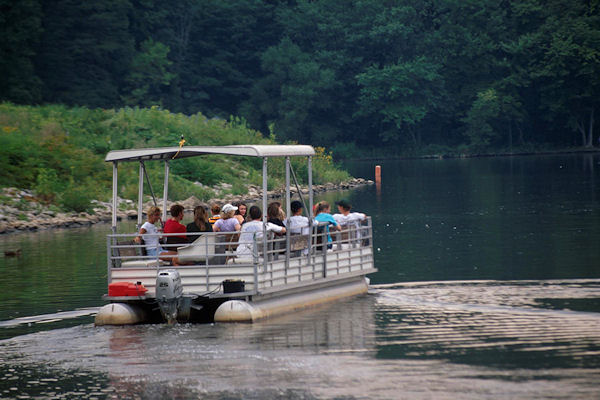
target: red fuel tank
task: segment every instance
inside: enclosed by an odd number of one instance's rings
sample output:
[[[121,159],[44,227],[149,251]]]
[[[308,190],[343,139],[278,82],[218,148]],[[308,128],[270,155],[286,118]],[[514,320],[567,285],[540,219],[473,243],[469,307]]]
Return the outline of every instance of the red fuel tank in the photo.
[[[133,296],[141,296],[145,295],[148,289],[144,287],[141,283],[119,282],[115,282],[108,285],[108,296],[112,297]]]

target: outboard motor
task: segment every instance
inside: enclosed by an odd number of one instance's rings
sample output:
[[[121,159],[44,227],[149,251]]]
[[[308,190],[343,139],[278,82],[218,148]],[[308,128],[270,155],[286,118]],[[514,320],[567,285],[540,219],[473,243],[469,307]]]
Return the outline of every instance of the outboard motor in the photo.
[[[183,289],[179,272],[170,268],[169,270],[160,271],[156,280],[156,297],[163,318],[170,324],[174,323],[177,319],[178,310],[182,297]]]

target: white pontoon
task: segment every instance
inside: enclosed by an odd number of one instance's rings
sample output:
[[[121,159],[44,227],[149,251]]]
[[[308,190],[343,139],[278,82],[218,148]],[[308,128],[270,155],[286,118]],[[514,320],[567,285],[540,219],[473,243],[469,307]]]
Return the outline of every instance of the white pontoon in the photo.
[[[312,156],[316,153],[310,145],[235,145],[231,146],[193,146],[111,151],[104,160],[113,164],[112,233],[107,236],[108,294],[103,298],[110,303],[102,307],[96,317],[96,324],[126,324],[177,320],[199,322],[253,321],[270,316],[290,313],[299,309],[367,292],[368,282],[367,274],[374,273],[371,218],[367,217],[361,224],[344,227],[341,232],[331,233],[334,242],[327,246],[327,230],[313,222]],[[178,260],[184,265],[170,266],[168,258],[145,256],[144,245],[133,241],[138,232],[117,233],[117,209],[118,167],[120,163],[139,162],[138,218],[137,230],[142,225],[144,180],[150,185],[145,166],[145,162],[164,162],[163,221],[166,219],[170,163],[176,163],[181,158],[214,155],[262,157],[262,197],[263,227],[266,223],[267,195],[267,170],[269,157],[285,157],[285,212],[290,217],[291,190],[290,185],[292,178],[297,189],[295,193],[303,203],[309,222],[307,234],[290,234],[279,237],[271,235],[263,228],[263,235],[255,235],[250,245],[253,250],[250,256],[238,257],[233,249],[240,245],[239,236],[229,233],[186,233],[189,244],[163,245],[166,250],[177,251]],[[291,157],[304,157],[308,164],[308,199],[304,198],[291,163]]]

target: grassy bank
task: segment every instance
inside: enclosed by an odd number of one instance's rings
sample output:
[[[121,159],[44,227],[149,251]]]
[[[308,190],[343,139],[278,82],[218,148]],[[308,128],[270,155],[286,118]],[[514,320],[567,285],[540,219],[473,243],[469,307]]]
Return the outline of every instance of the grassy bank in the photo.
[[[207,118],[200,113],[189,116],[155,108],[142,109],[136,108],[106,109],[72,108],[59,105],[37,106],[20,106],[9,103],[1,103],[0,111],[0,187],[14,187],[32,190],[36,198],[51,206],[67,210],[82,211],[89,210],[91,199],[108,200],[111,187],[111,165],[102,161],[109,150],[133,148],[177,146],[182,134],[189,145],[278,144],[274,136],[266,138],[259,132],[249,129],[244,121],[233,118],[228,121]],[[209,156],[178,160],[171,164],[171,177],[169,185],[170,199],[177,201],[192,196],[205,200],[214,197],[216,188],[235,194],[246,193],[248,185],[261,185],[261,160],[253,158]],[[317,148],[317,154],[313,160],[313,177],[315,184],[338,183],[349,178],[348,174],[334,165],[330,154],[324,148]],[[119,177],[119,195],[126,198],[137,198],[138,165],[132,162],[121,167]],[[284,178],[283,159],[273,159],[269,164],[270,189],[282,185]],[[162,193],[163,169],[158,163],[148,163],[147,167],[155,193]],[[304,160],[292,160],[299,180],[306,179],[306,166]]]

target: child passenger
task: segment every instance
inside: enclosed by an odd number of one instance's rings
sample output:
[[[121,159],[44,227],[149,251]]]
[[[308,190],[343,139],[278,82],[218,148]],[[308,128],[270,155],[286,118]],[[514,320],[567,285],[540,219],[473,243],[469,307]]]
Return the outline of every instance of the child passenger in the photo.
[[[332,239],[329,233],[330,229],[332,225],[334,230],[340,231],[341,229],[339,225],[330,213],[330,205],[326,201],[322,201],[317,204],[316,211],[316,215],[315,220],[317,223],[326,222],[328,223],[326,227],[327,235],[328,248],[332,247],[331,245]]]
[[[221,218],[220,213],[221,212],[221,208],[219,204],[215,203],[214,202],[211,206],[211,217],[209,218],[209,222],[214,228],[214,225],[217,220]]]
[[[138,243],[141,243],[143,239],[147,255],[153,257],[159,256],[161,260],[170,261],[175,265],[179,265],[179,262],[176,256],[178,252],[172,251],[166,251],[160,246],[159,239],[159,230],[155,225],[156,222],[160,221],[161,213],[161,209],[155,206],[151,206],[147,212],[148,221],[145,222],[140,229],[139,234],[134,240]]]

